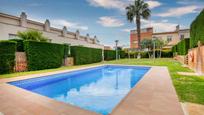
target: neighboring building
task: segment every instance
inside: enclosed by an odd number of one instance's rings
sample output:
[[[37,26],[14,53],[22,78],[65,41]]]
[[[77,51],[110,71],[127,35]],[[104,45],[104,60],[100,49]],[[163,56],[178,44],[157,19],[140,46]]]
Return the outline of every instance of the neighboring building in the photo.
[[[134,49],[137,49],[138,47],[138,42],[137,31],[135,30],[131,30],[130,34],[131,32],[130,37],[130,47]],[[146,29],[141,29],[141,41],[144,39],[152,39],[153,29],[154,28],[144,28]]]
[[[152,27],[151,31],[145,31],[141,31],[141,42],[144,39],[155,39],[153,38],[159,39],[164,41],[166,45],[162,48],[167,49],[173,48],[171,47],[177,44],[177,43],[183,39],[190,38],[190,30],[188,29],[180,29],[179,26],[177,26],[175,31],[168,32],[154,33],[153,34],[153,29]],[[134,44],[134,42],[137,43],[137,34],[131,32],[136,31],[134,30],[132,31],[131,30],[130,40],[131,48],[138,48],[138,44]],[[145,29],[147,30],[151,30],[149,29],[151,28],[147,28]],[[141,30],[146,30],[144,29]],[[134,39],[135,41],[132,40]]]
[[[94,38],[91,38],[88,33],[86,36],[81,36],[79,31],[78,30],[74,33],[75,32],[69,32],[66,27],[63,27],[63,29],[54,28],[50,26],[50,24],[49,20],[46,20],[45,23],[42,23],[34,21],[27,19],[27,16],[24,12],[18,17],[2,13],[0,13],[0,40],[6,40],[16,38],[16,35],[18,31],[25,31],[29,29],[32,29],[37,30],[42,32],[44,36],[46,36],[51,42],[56,43],[65,43],[73,45],[79,45],[87,47],[98,48],[104,49],[103,48],[105,47],[103,45],[99,44],[99,41],[95,35]]]
[[[104,46],[104,50],[114,50],[109,46]]]

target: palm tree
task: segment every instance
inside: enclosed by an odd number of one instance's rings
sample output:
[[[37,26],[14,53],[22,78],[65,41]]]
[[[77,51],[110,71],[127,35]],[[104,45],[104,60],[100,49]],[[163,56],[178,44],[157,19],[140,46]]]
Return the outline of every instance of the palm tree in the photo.
[[[141,36],[141,29],[140,31],[141,25],[141,18],[145,19],[147,20],[151,15],[151,9],[150,11],[149,6],[148,4],[143,1],[145,0],[135,0],[134,3],[135,4],[131,4],[128,6],[126,8],[127,14],[126,12],[127,18],[127,20],[131,22],[135,21],[133,20],[135,19],[137,31],[138,35],[137,33],[138,39],[138,46],[139,50],[141,48],[140,44]]]

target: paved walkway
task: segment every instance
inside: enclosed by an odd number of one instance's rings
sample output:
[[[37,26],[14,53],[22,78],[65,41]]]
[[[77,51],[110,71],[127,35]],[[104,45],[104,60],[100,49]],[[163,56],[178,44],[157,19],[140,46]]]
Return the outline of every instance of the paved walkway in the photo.
[[[182,115],[184,114],[181,107],[171,80],[170,76],[166,67],[152,67],[151,69],[141,80],[130,92],[113,111],[110,115]],[[84,110],[80,108],[54,100],[50,98],[36,94],[14,86],[4,83],[4,82],[29,78],[41,76],[60,72],[52,72],[44,74],[37,75],[33,75],[21,77],[5,79],[0,79],[0,111],[6,115],[46,115],[57,115],[61,114],[66,115],[98,115],[98,114],[90,111]],[[71,70],[66,70],[69,71]]]
[[[197,104],[191,103],[184,103],[186,104],[186,108],[189,115],[204,115],[204,105]]]

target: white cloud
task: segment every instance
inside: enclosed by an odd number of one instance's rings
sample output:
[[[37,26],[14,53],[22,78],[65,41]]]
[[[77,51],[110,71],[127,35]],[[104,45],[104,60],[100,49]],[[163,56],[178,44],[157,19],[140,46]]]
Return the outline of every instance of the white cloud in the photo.
[[[192,13],[194,13],[199,12],[197,10],[201,7],[193,5],[192,5],[190,6],[186,6],[175,8],[171,8],[166,12],[158,14],[157,15],[157,16],[164,17],[175,17],[184,15]]]
[[[125,24],[121,21],[117,19],[112,17],[104,16],[105,17],[100,17],[98,21],[96,22],[98,23],[105,27],[120,27],[124,25]]]
[[[97,7],[101,7],[111,9],[117,9],[124,10],[125,9],[125,5],[126,3],[121,0],[87,0],[90,4],[91,5]]]
[[[133,4],[134,0],[86,0],[88,1],[90,5],[97,7],[102,7],[108,9],[117,9],[123,11],[126,9],[124,8],[130,4]],[[162,5],[159,1],[153,0],[146,0],[148,1],[144,1],[149,4],[150,9],[152,9],[158,7]]]
[[[124,28],[126,29],[123,29],[120,31],[127,32],[129,33],[130,31],[136,29],[134,28]]]
[[[61,28],[64,26],[67,26],[65,27],[75,29],[84,30],[88,30],[88,27],[87,26],[83,26],[78,23],[72,22],[67,21],[62,19],[58,19],[54,20],[51,20],[52,27],[53,26]]]
[[[156,32],[160,32],[173,31],[177,28],[175,27],[179,24],[174,23],[171,23],[166,20],[158,21],[153,21],[141,20],[142,24],[142,28],[151,27],[153,27]]]
[[[158,7],[162,5],[163,4],[158,1],[148,0],[150,1],[147,1],[145,2],[149,4],[149,8],[152,9]]]

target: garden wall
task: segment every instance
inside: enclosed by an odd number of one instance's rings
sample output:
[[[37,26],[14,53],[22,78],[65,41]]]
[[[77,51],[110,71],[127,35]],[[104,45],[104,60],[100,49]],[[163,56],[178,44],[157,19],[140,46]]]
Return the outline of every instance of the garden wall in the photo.
[[[18,72],[27,71],[27,62],[26,53],[24,52],[16,52],[15,55],[15,72]]]
[[[188,58],[188,67],[192,69],[198,73],[203,74],[204,74],[204,46],[199,46],[201,47],[194,48],[190,50],[189,51],[188,56],[187,54]]]

